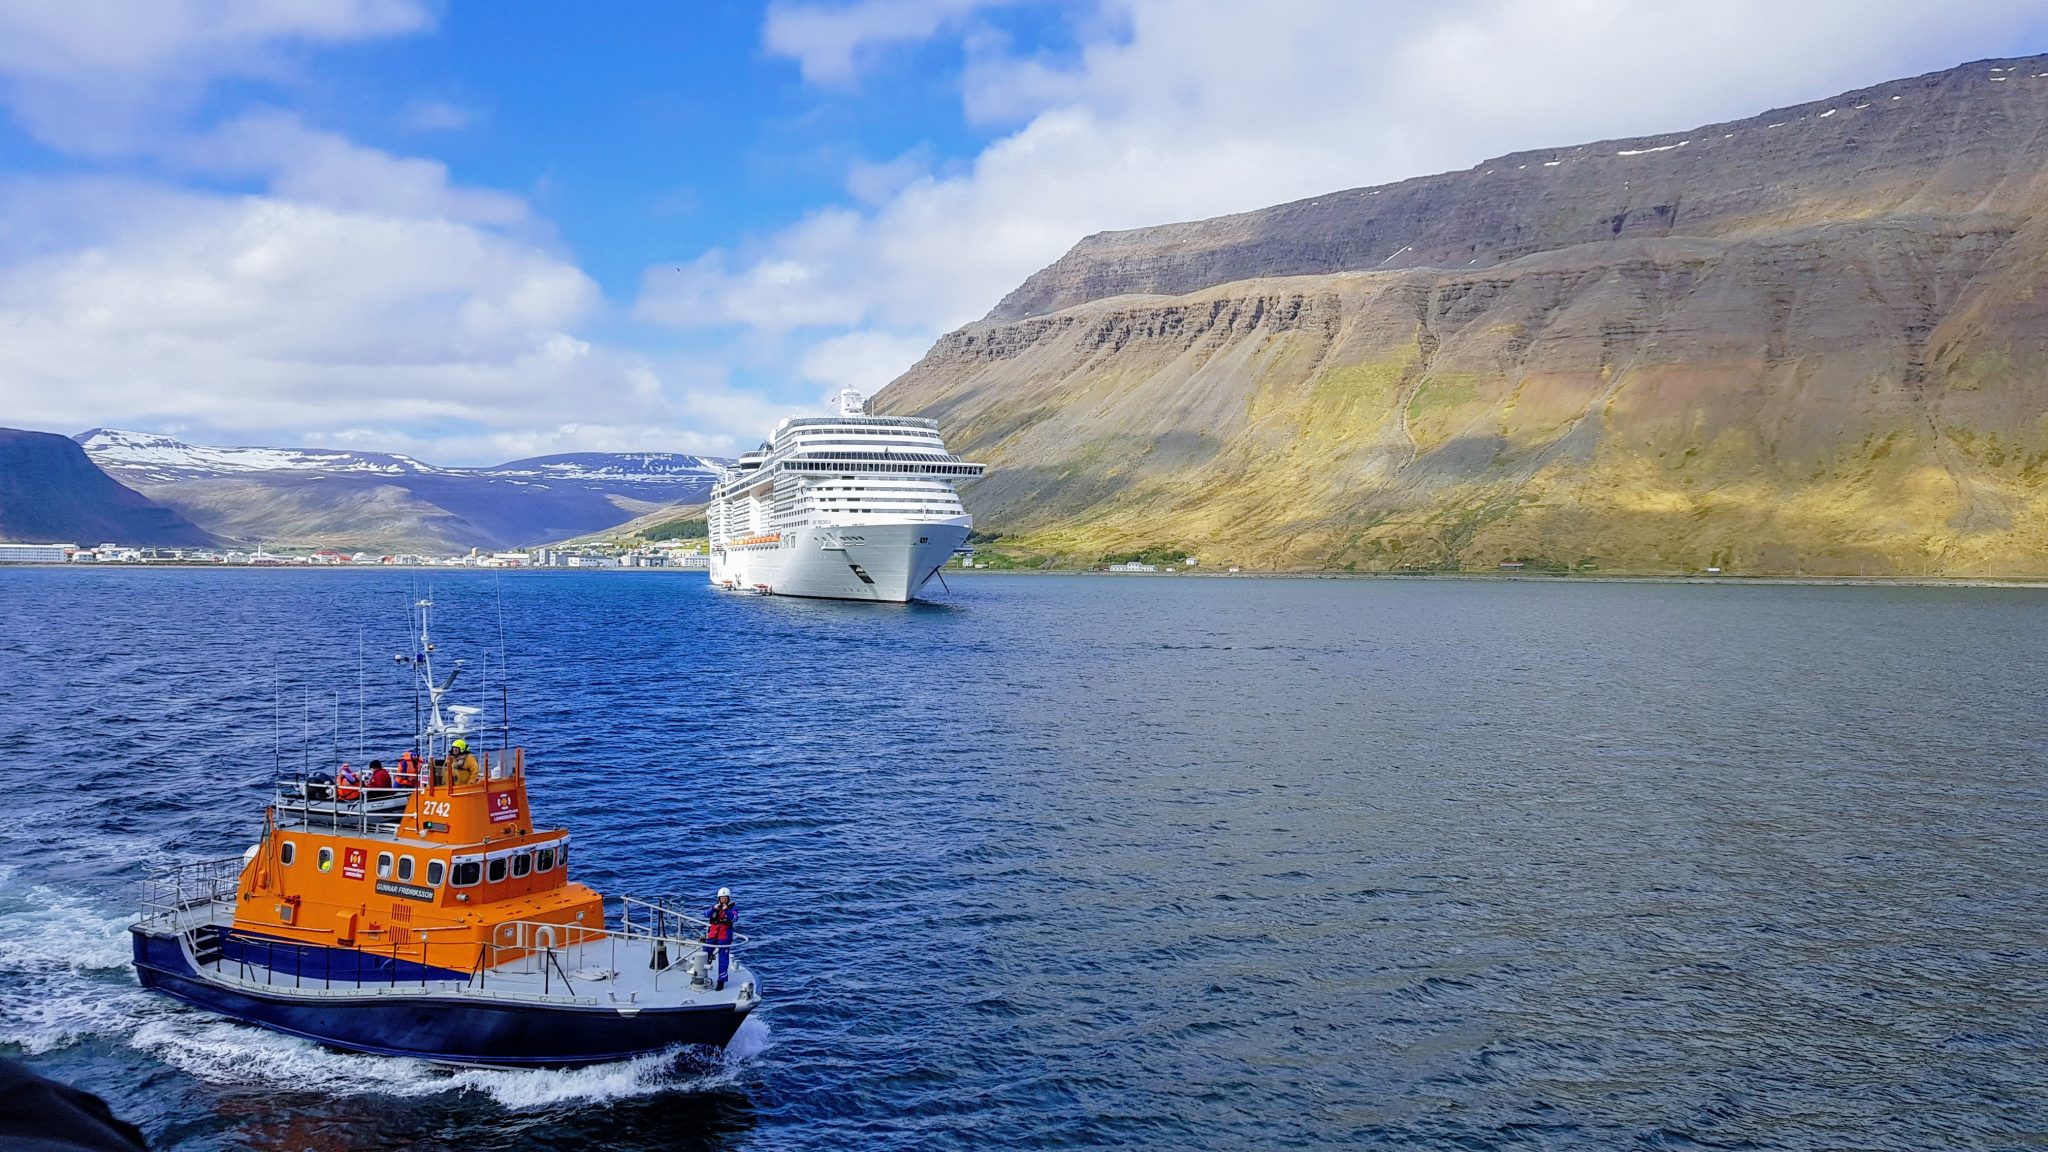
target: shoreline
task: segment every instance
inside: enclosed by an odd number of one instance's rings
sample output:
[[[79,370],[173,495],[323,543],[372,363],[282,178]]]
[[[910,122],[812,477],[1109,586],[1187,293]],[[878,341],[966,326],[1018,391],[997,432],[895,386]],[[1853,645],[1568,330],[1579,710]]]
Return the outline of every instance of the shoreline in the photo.
[[[1727,584],[1785,586],[1956,587],[2019,588],[2048,588],[2048,576],[1985,577],[1780,575],[1630,574],[1626,573],[1572,574],[1464,572],[1452,573],[1399,573],[1296,571],[1224,572],[1210,571],[1114,572],[1077,569],[1014,569],[946,569],[946,575],[976,577],[1000,575],[1113,577],[1131,579],[1170,578],[1329,580],[1475,581],[1562,583],[1671,583],[1705,585]]]
[[[1985,577],[1680,574],[1611,573],[1591,574],[1497,573],[1482,572],[1404,573],[1317,571],[1263,571],[1234,573],[1213,571],[1114,572],[1083,569],[951,569],[940,574],[949,578],[1005,576],[1143,579],[1410,581],[1661,584],[1838,587],[2048,589],[2048,576]],[[515,574],[672,574],[702,576],[703,568],[504,566],[487,568],[450,565],[254,565],[160,561],[139,563],[77,564],[0,562],[0,571],[176,570],[181,571],[347,572],[372,573],[382,571]]]

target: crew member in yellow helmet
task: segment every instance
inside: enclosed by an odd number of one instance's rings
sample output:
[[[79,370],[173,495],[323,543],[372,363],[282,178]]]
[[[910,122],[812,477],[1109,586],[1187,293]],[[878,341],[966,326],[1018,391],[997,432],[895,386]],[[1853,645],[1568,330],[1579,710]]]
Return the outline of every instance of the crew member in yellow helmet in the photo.
[[[465,739],[459,737],[451,744],[449,756],[452,783],[459,786],[474,783],[481,775],[480,765],[477,759],[469,750]]]

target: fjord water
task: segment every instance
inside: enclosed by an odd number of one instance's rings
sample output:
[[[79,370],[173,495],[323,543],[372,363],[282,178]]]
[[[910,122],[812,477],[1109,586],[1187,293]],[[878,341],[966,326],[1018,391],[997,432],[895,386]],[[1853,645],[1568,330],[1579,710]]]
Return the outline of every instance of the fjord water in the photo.
[[[1162,578],[958,577],[943,603],[894,607],[719,596],[683,573],[434,574],[445,656],[470,656],[464,681],[495,702],[501,604],[517,736],[528,748],[536,812],[574,830],[579,878],[605,889],[702,901],[721,883],[737,890],[769,1003],[724,1059],[555,1073],[458,1071],[334,1052],[203,1016],[135,991],[122,929],[148,860],[236,855],[251,841],[275,751],[358,759],[357,669],[375,701],[360,723],[373,750],[395,752],[412,703],[391,663],[419,577],[371,571],[15,571],[0,581],[0,1052],[100,1092],[163,1148],[1130,1147],[2012,1147],[2048,1130],[2048,781],[2043,716],[2048,593],[2032,590]]]

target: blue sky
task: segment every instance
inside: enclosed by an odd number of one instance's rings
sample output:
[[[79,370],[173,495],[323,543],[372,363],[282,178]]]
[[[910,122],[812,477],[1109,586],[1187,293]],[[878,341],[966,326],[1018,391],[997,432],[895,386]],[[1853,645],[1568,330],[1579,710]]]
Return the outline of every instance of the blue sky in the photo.
[[[1903,0],[1439,0],[1280,0],[1256,6],[1212,0],[845,0],[762,4],[432,2],[428,0],[0,0],[0,424],[73,432],[96,424],[172,432],[200,442],[362,446],[459,464],[589,448],[728,452],[844,384],[875,389],[1088,232],[1194,218],[1467,165],[1508,150],[1673,130],[1978,58],[2048,51],[2048,17],[2034,0],[1931,5]]]

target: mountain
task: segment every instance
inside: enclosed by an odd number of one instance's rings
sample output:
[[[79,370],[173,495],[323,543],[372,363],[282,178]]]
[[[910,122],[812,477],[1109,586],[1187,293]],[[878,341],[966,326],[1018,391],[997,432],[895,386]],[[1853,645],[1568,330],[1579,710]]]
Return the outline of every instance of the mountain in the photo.
[[[965,492],[980,529],[1009,535],[1003,546],[1073,564],[1143,546],[1185,547],[1211,563],[1369,570],[1483,568],[1518,559],[1535,568],[2000,575],[2048,572],[2048,210],[2048,56],[1973,64],[1686,132],[1518,153],[1448,173],[1210,220],[1092,236],[1006,297],[988,317],[949,334],[877,397],[877,410],[938,418],[955,449],[992,467]]]
[[[486,468],[440,468],[407,456],[346,450],[200,446],[155,433],[96,428],[77,437],[85,452],[109,473],[225,538],[277,548],[314,547],[436,553],[512,547],[602,530],[663,506],[703,500],[716,477],[716,460],[675,453],[577,454],[535,457]]]
[[[163,547],[206,547],[216,543],[209,535],[176,513],[119,484],[94,464],[72,439],[56,434],[0,428],[0,540],[48,543],[69,542],[89,547],[104,542]]]

